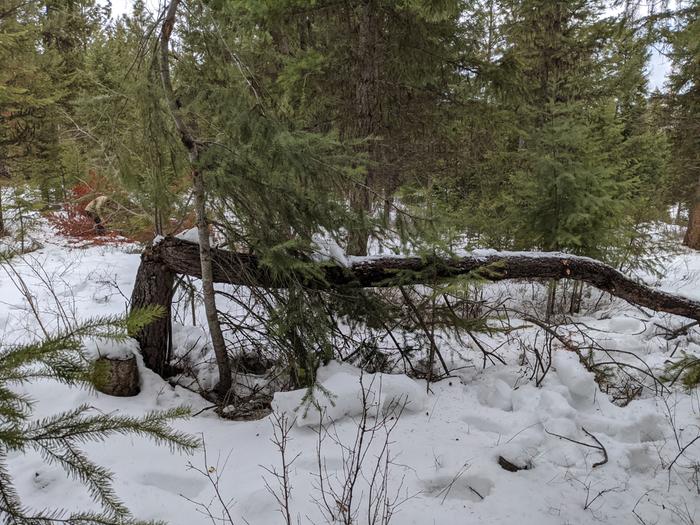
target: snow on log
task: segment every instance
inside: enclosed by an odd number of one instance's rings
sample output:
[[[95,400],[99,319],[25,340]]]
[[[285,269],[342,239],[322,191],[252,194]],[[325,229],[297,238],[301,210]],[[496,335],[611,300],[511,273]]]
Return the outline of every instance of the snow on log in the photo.
[[[641,284],[602,262],[589,258],[560,253],[536,252],[508,252],[482,251],[451,258],[389,257],[353,259],[346,266],[330,263],[320,265],[323,278],[313,278],[301,273],[296,277],[307,286],[318,289],[329,289],[345,287],[384,287],[437,282],[460,276],[469,275],[488,281],[546,279],[570,279],[584,282],[636,305],[700,321],[700,302]],[[195,277],[201,277],[199,250],[197,243],[173,237],[167,237],[145,249],[132,297],[132,309],[159,303],[170,311],[171,289],[174,274],[183,274]],[[214,282],[268,288],[283,288],[286,284],[274,276],[255,255],[212,249]],[[170,318],[145,328],[138,338],[147,364],[162,374],[166,363],[167,348]]]

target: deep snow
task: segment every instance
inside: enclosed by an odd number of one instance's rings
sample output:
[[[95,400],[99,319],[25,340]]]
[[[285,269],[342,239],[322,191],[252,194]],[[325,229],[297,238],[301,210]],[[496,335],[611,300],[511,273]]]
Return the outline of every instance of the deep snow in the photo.
[[[389,492],[400,500],[392,524],[586,524],[596,522],[622,524],[694,524],[700,507],[700,442],[690,447],[670,471],[666,469],[682,447],[699,434],[700,398],[677,389],[658,397],[647,392],[623,408],[612,403],[572,353],[558,347],[554,354],[552,370],[538,389],[518,361],[524,344],[534,344],[539,330],[532,326],[513,332],[499,352],[510,364],[481,368],[481,356],[466,348],[475,364],[426,390],[424,382],[397,375],[363,375],[351,365],[334,363],[319,372],[320,384],[333,395],[316,394],[325,411],[321,460],[330,483],[343,478],[343,458],[357,433],[363,384],[375,414],[397,417],[396,402],[404,408],[390,438]],[[213,467],[235,522],[262,525],[284,522],[265,480],[275,488],[275,480],[265,468],[280,468],[280,458],[272,442],[272,418],[246,422],[227,421],[206,410],[177,427],[203,436],[210,461],[204,466],[201,451],[188,458],[137,439],[117,438],[85,447],[92,458],[115,471],[115,489],[139,519],[162,519],[174,524],[191,525],[210,523],[193,502],[209,504],[216,515],[220,510],[207,479],[187,466]],[[15,270],[28,284],[34,305],[48,326],[58,323],[56,298],[69,314],[81,317],[124,312],[139,261],[138,248],[125,246],[70,247],[46,232],[42,249],[11,261],[12,269],[0,267],[0,322],[4,342],[13,343],[39,331],[28,309],[28,299],[21,295],[10,277]],[[587,333],[607,349],[633,351],[650,367],[658,372],[673,350],[700,354],[698,329],[668,344],[655,324],[680,327],[686,320],[665,315],[646,317],[635,308],[618,301],[604,304],[594,316],[582,317]],[[201,397],[181,387],[173,387],[142,367],[142,392],[134,398],[115,398],[46,381],[35,382],[26,390],[36,401],[37,418],[86,403],[101,411],[139,414],[149,410],[187,404],[197,413],[208,405]],[[313,408],[295,410],[305,391],[276,394],[274,408],[296,420],[290,434],[288,458],[298,456],[290,469],[294,523],[325,523],[319,505],[317,444],[319,413]],[[14,456],[9,462],[24,502],[33,508],[94,508],[86,491],[57,468],[45,465],[38,455]],[[700,253],[683,252],[673,258],[659,284],[664,288],[700,299]],[[358,523],[367,523],[368,483],[383,442],[381,428],[364,462],[365,475],[357,484]],[[594,445],[584,428],[601,442],[610,460],[594,468],[604,457],[599,449],[574,443],[559,436]],[[180,346],[188,339],[201,340],[201,330],[180,327]],[[498,456],[529,469],[511,473],[498,466]],[[54,283],[52,294],[43,281]],[[523,291],[517,284],[510,291]]]

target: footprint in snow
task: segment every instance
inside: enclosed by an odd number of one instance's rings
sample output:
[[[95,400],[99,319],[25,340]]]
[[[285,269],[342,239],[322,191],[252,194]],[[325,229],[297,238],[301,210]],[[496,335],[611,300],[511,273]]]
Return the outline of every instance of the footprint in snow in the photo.
[[[142,475],[140,480],[143,485],[152,486],[176,495],[181,495],[190,499],[195,497],[205,488],[206,480],[195,477],[178,476],[170,474],[164,474],[156,472],[152,472]]]
[[[423,484],[426,493],[441,500],[447,499],[468,501],[473,502],[479,502],[485,499],[492,491],[494,484],[491,480],[483,476],[463,474],[454,476],[440,476],[424,481]]]
[[[343,468],[344,463],[342,457],[328,454],[330,455],[324,455],[322,459],[323,463],[324,469],[330,472],[339,471]],[[318,458],[314,456],[301,456],[297,462],[295,462],[295,466],[302,470],[306,470],[314,473],[318,472]]]
[[[505,429],[499,424],[494,421],[475,415],[467,415],[460,418],[469,425],[470,430],[474,430],[501,434],[505,433]]]
[[[55,482],[58,477],[55,472],[42,470],[43,471],[36,471],[32,479],[32,482],[35,487],[40,490],[44,490],[45,489]]]

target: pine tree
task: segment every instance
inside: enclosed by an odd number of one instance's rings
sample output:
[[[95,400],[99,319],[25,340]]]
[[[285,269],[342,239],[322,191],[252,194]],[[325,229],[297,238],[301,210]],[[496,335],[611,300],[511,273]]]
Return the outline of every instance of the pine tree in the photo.
[[[38,341],[0,348],[0,514],[3,518],[3,523],[21,525],[50,524],[54,523],[115,525],[142,523],[132,517],[111,486],[112,474],[108,469],[93,462],[80,448],[83,443],[103,441],[114,435],[130,435],[147,438],[180,451],[190,451],[198,445],[198,439],[173,429],[168,425],[173,421],[187,416],[190,412],[185,407],[158,412],[151,412],[139,417],[99,413],[84,405],[71,410],[40,419],[32,418],[33,399],[18,392],[17,387],[38,380],[52,380],[71,386],[89,386],[91,370],[82,353],[82,340],[87,337],[120,341],[161,314],[153,309],[135,312],[130,318],[107,317],[88,320]],[[30,509],[23,504],[7,467],[9,454],[24,453],[30,450],[39,452],[47,462],[61,467],[70,476],[85,485],[93,499],[102,508],[100,512],[66,512],[60,509]]]
[[[142,2],[135,4],[132,15],[122,17],[92,41],[86,52],[84,81],[87,86],[74,103],[74,120],[81,129],[90,130],[75,139],[83,153],[81,158],[112,183],[110,197],[130,212],[124,218],[127,231],[147,230],[157,235],[172,233],[169,222],[173,216],[183,216],[179,194],[186,185],[186,159],[175,134],[170,117],[164,112],[158,61],[148,39],[156,23]]]
[[[672,58],[674,69],[670,77],[671,91],[673,162],[676,184],[681,190],[679,197],[687,204],[690,211],[689,222],[684,241],[691,248],[700,249],[700,123],[700,38],[700,6],[692,2],[680,9],[676,17],[676,28],[671,30],[670,39],[672,46]]]
[[[36,124],[36,139],[33,155],[37,162],[32,168],[30,176],[34,177],[46,203],[50,203],[56,196],[65,197],[66,189],[62,187],[68,173],[68,178],[81,178],[85,173],[71,173],[71,167],[61,164],[67,150],[84,157],[85,151],[80,145],[81,129],[76,129],[74,114],[74,103],[89,87],[86,81],[86,59],[88,50],[105,26],[109,13],[109,7],[94,0],[45,0],[39,3],[42,8],[38,22],[41,33],[39,60],[41,65],[49,74],[56,101],[50,110]]]
[[[506,51],[517,65],[516,81],[522,95],[511,94],[519,129],[511,155],[515,168],[507,195],[515,246],[522,248],[537,247],[546,250],[564,250],[598,257],[620,219],[623,192],[617,176],[619,167],[610,162],[610,134],[615,128],[615,109],[610,100],[600,96],[603,64],[596,60],[596,49],[604,35],[595,4],[569,1],[544,2],[537,0],[523,0],[512,3],[509,16],[509,43]]]
[[[606,81],[606,88],[615,101],[615,124],[619,131],[608,140],[613,144],[611,164],[619,167],[618,180],[625,182],[625,213],[615,238],[606,250],[606,259],[623,270],[642,267],[651,272],[658,270],[660,260],[659,237],[652,235],[651,224],[657,221],[667,221],[669,217],[668,211],[672,203],[671,195],[670,166],[670,146],[665,116],[659,104],[660,96],[650,95],[646,70],[650,55],[650,47],[658,35],[653,26],[646,18],[622,14],[612,26],[608,47],[608,77]]]
[[[251,36],[228,44],[231,49],[235,49],[256,80],[262,96],[269,94],[282,114],[298,128],[321,133],[333,132],[356,152],[354,175],[343,184],[344,193],[356,218],[348,225],[347,253],[365,254],[371,232],[390,216],[392,194],[404,183],[423,183],[443,168],[449,121],[453,119],[450,91],[464,72],[461,37],[464,31],[461,19],[463,2],[456,0],[438,3],[427,1],[398,2],[379,0],[354,0],[350,2],[302,1],[224,3],[214,16],[240,31],[231,34]]]
[[[40,62],[38,48],[40,40],[39,26],[37,22],[39,14],[35,3],[17,2],[0,11],[0,186],[4,185],[13,174],[27,175],[26,166],[32,164],[37,141],[36,128],[41,118],[50,111],[56,99],[50,79]],[[6,227],[0,194],[0,234],[5,233]]]

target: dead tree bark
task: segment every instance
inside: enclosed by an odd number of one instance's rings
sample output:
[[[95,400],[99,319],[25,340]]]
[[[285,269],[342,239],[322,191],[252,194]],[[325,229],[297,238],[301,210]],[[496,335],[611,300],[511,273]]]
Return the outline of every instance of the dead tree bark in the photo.
[[[666,292],[637,282],[598,260],[558,253],[504,252],[488,252],[484,254],[471,254],[459,257],[427,259],[416,257],[394,257],[361,259],[347,267],[329,263],[321,266],[323,277],[310,277],[306,273],[290,276],[310,288],[331,290],[343,288],[384,287],[437,282],[463,275],[493,282],[511,279],[525,280],[540,279],[569,279],[584,282],[636,305],[700,321],[700,302]],[[145,250],[135,287],[132,307],[154,304],[143,300],[151,295],[160,298],[156,304],[163,304],[163,295],[140,291],[140,287],[149,283],[148,276],[154,275],[154,264],[159,263],[161,275],[172,282],[172,274],[177,273],[202,278],[198,244],[172,237],[168,237]],[[286,288],[286,282],[272,274],[254,255],[211,249],[213,282],[267,288]],[[147,327],[137,338],[144,352],[150,353],[147,362],[161,363],[167,355],[166,339],[156,335],[163,329]]]
[[[141,329],[135,337],[139,342],[145,365],[163,377],[168,376],[170,371],[168,366],[171,342],[171,306],[175,273],[163,262],[159,253],[155,254],[148,247],[142,255],[131,299],[131,309],[136,310],[149,306],[157,306],[163,309],[164,314],[148,325]]]
[[[200,148],[191,131],[185,122],[181,113],[179,101],[175,97],[170,76],[169,61],[169,42],[175,23],[177,10],[180,0],[171,0],[163,22],[160,41],[161,79],[170,111],[182,143],[186,147],[192,169],[192,181],[198,232],[200,277],[202,281],[203,298],[209,331],[217,361],[219,374],[219,382],[216,388],[217,392],[223,396],[229,392],[232,384],[231,369],[224,338],[218,318],[215,296],[208,223],[206,216],[206,191],[202,174],[196,167],[199,160]]]

